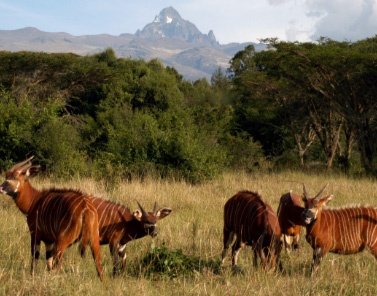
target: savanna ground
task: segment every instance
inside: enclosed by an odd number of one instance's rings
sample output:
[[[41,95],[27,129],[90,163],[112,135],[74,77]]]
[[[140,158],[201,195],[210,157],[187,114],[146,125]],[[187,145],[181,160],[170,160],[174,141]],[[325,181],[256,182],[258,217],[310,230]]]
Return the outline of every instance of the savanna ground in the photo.
[[[312,251],[304,239],[305,229],[302,233],[300,253],[292,253],[288,255],[284,250],[281,256],[284,272],[268,274],[252,266],[252,251],[248,247],[241,251],[239,257],[239,268],[236,272],[231,267],[230,251],[224,266],[220,267],[222,245],[223,207],[227,199],[240,190],[245,189],[258,191],[266,202],[270,203],[276,212],[280,196],[292,189],[296,193],[302,194],[302,182],[306,185],[309,194],[314,196],[325,184],[330,183],[325,193],[335,194],[329,206],[335,207],[357,204],[377,205],[377,183],[370,179],[354,179],[324,174],[309,175],[291,172],[277,174],[226,174],[219,180],[197,185],[191,185],[186,183],[147,179],[142,182],[137,181],[109,184],[82,179],[65,183],[39,177],[31,180],[32,185],[40,189],[52,186],[78,188],[89,193],[127,205],[132,210],[137,209],[138,200],[146,210],[152,210],[155,200],[159,207],[171,207],[173,211],[170,216],[159,222],[159,235],[154,239],[147,237],[129,243],[127,249],[128,258],[126,272],[117,278],[111,277],[112,265],[108,246],[101,246],[101,259],[104,271],[104,280],[102,284],[96,275],[94,264],[89,249],[84,259],[79,257],[77,245],[72,246],[65,254],[62,271],[46,272],[44,256],[42,256],[34,276],[29,274],[31,261],[29,233],[25,218],[17,208],[9,196],[0,196],[0,295],[6,295],[377,295],[377,263],[373,256],[367,252],[354,255],[343,255],[327,254],[323,260],[318,271],[314,277],[309,276]],[[154,249],[161,249],[169,256],[158,263],[168,266],[163,272],[147,273],[151,267],[143,263],[144,258]],[[201,263],[195,267],[196,271],[186,270],[184,266],[189,260]],[[180,270],[174,261],[183,266]]]

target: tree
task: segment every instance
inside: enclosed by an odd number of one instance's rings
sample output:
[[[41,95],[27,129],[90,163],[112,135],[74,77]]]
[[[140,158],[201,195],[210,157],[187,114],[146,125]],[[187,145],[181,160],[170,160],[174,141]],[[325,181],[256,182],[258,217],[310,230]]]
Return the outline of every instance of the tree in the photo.
[[[240,131],[246,131],[253,140],[260,142],[267,157],[274,157],[282,154],[287,143],[286,138],[286,132],[285,128],[281,126],[280,110],[275,102],[275,97],[274,95],[277,85],[273,80],[268,77],[267,72],[263,70],[264,64],[258,64],[256,58],[258,55],[254,50],[254,46],[248,46],[242,51],[238,52],[232,60],[228,71],[230,74],[234,96],[235,119],[234,129],[241,135]]]

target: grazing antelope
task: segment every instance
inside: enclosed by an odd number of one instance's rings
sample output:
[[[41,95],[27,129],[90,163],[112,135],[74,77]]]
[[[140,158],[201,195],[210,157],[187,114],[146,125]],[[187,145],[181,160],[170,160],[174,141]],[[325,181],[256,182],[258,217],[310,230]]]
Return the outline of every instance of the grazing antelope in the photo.
[[[357,206],[335,209],[321,209],[332,199],[332,195],[321,198],[320,197],[327,185],[313,198],[310,199],[304,184],[303,189],[304,192],[302,197],[304,202],[305,208],[303,215],[306,225],[307,232],[306,239],[313,249],[313,259],[311,269],[312,276],[317,269],[322,259],[327,252],[342,254],[354,254],[362,251],[366,248],[377,258],[377,208],[371,207]]]
[[[277,212],[277,214],[280,226],[284,244],[286,251],[295,250],[299,249],[299,243],[301,228],[305,223],[302,216],[304,209],[301,202],[300,196],[291,191],[288,193],[284,194],[281,196]]]
[[[224,219],[223,240],[224,248],[222,254],[222,263],[224,263],[227,251],[236,234],[236,240],[232,247],[232,265],[237,265],[237,261],[238,253],[244,245],[248,245],[252,247],[254,252],[254,266],[257,266],[257,257],[259,257],[261,262],[262,268],[266,269],[268,265],[273,269],[278,262],[281,249],[281,239],[280,241],[281,232],[278,220],[272,208],[268,204],[264,203],[258,193],[250,191],[240,191],[226,202],[224,209]]]
[[[153,212],[146,212],[139,203],[140,211],[136,210],[132,213],[124,206],[96,197],[92,197],[91,200],[96,208],[98,213],[100,241],[100,245],[109,244],[110,252],[113,258],[113,274],[116,275],[119,271],[120,267],[123,271],[126,260],[126,245],[129,241],[141,238],[147,235],[154,237],[157,235],[156,222],[159,220],[164,218],[170,214],[172,210],[168,208],[162,208],[157,211],[157,205],[155,202]]]
[[[31,241],[31,252],[32,256],[31,273],[33,274],[40,255],[40,244],[42,240],[45,244],[46,248],[46,258],[48,270],[60,267],[65,249],[77,241],[80,241],[80,249],[82,256],[88,244],[90,245],[98,274],[101,280],[103,279],[100,261],[100,250],[97,212],[88,195],[76,190],[56,189],[55,188],[39,191],[31,186],[29,179],[35,176],[39,172],[40,166],[32,166],[32,156],[26,160],[15,165],[10,169],[6,175],[6,179],[0,186],[0,192],[11,196],[20,211],[27,216],[27,223],[30,231]]]

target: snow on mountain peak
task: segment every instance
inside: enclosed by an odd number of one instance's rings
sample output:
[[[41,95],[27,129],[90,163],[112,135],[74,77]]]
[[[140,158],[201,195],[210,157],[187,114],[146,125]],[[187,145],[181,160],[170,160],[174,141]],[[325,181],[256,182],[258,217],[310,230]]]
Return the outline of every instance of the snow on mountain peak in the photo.
[[[162,23],[169,24],[173,22],[173,20],[180,19],[181,19],[181,17],[177,11],[172,7],[170,5],[170,7],[163,9],[160,13],[160,14],[155,17],[154,22],[157,23]]]

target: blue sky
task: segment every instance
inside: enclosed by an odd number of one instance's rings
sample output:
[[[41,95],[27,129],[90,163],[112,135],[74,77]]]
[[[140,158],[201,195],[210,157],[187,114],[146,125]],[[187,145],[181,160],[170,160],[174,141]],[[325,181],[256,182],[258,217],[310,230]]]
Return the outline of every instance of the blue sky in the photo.
[[[348,40],[353,41],[375,36],[377,32],[377,0],[232,0],[184,0],[169,1],[159,0],[139,0],[135,1],[119,0],[67,0],[63,1],[29,0],[0,0],[0,30],[12,30],[27,27],[34,27],[47,32],[65,32],[76,36],[105,33],[115,35],[135,32],[154,20],[155,16],[164,8],[172,6],[178,11],[182,18],[195,24],[202,33],[207,33],[212,29],[218,41],[222,44],[233,42],[244,42],[251,41],[256,42],[262,38],[276,37],[281,40],[294,41],[315,41],[321,36],[327,37],[340,41]]]

